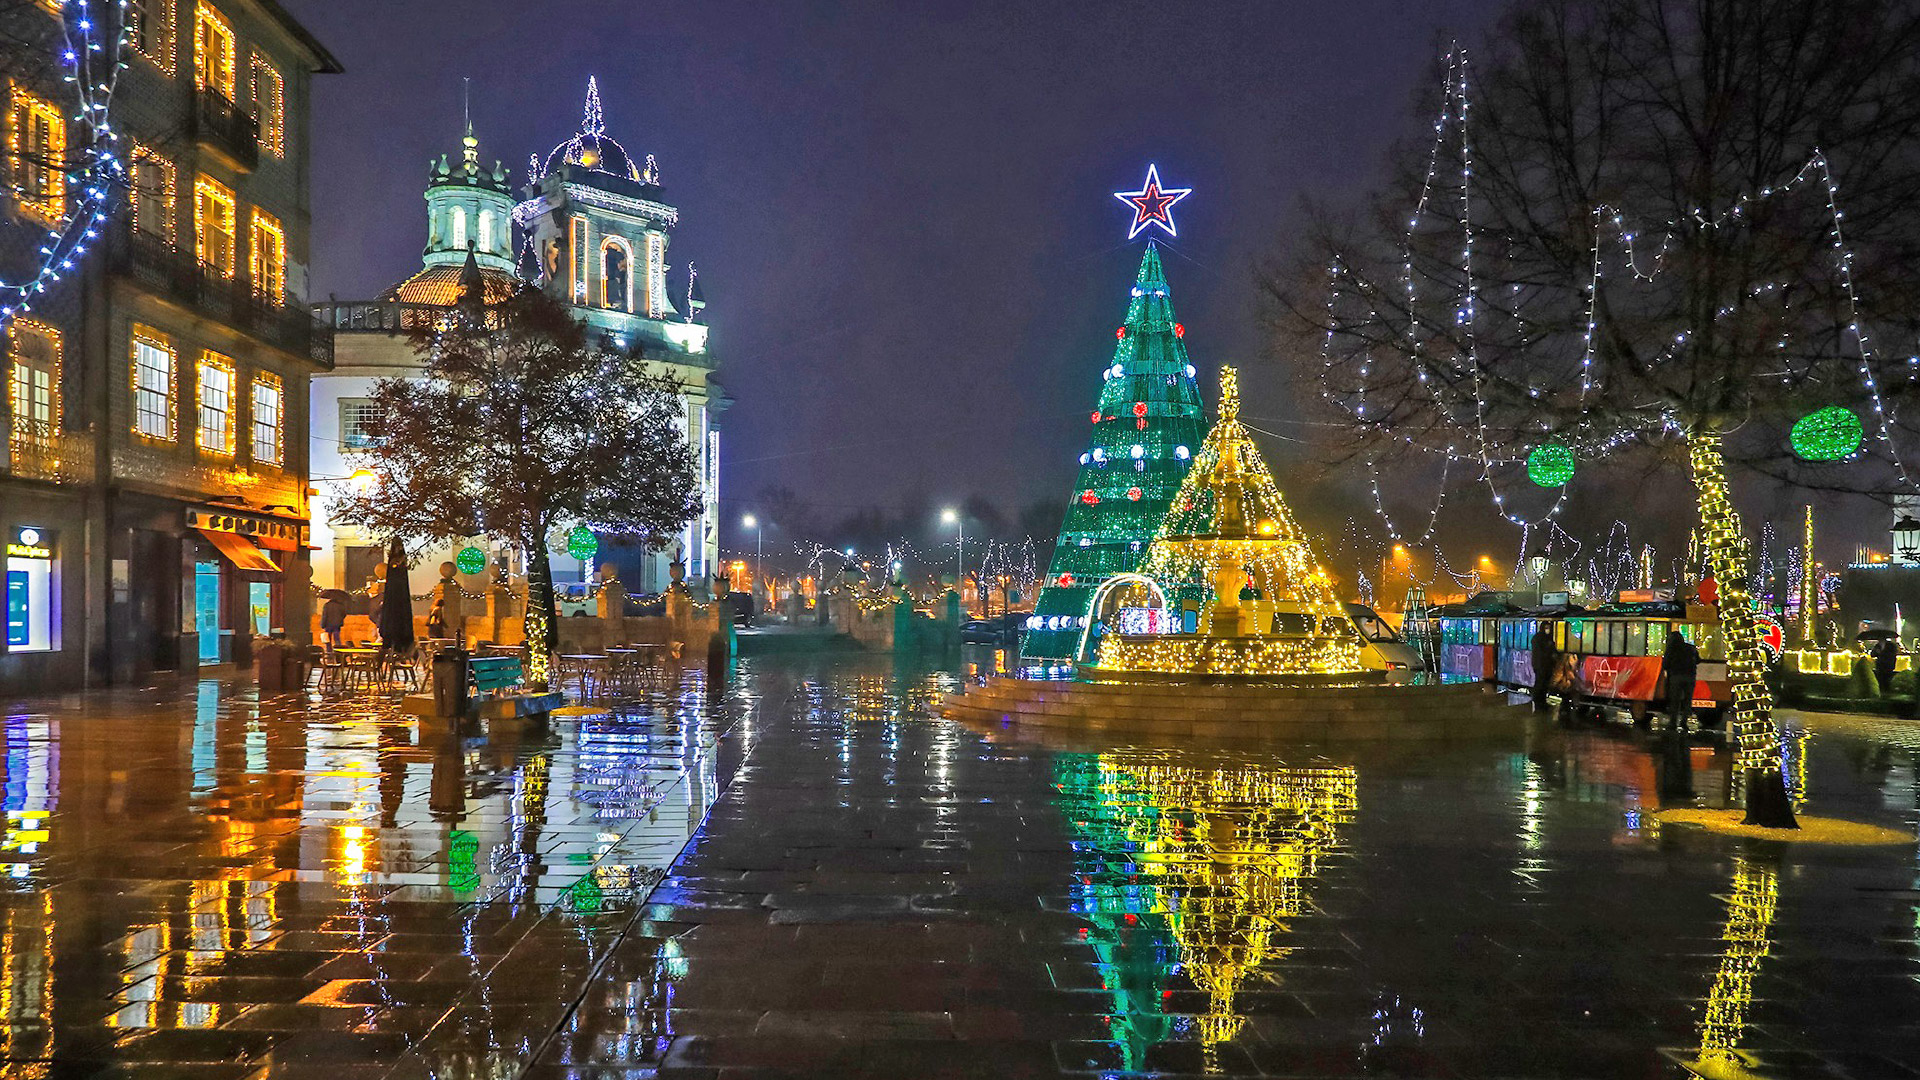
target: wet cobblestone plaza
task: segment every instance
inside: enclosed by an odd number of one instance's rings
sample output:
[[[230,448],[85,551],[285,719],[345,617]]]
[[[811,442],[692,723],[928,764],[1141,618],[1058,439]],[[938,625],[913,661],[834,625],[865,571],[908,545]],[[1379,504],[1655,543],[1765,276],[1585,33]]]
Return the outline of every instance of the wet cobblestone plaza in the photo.
[[[557,717],[550,731],[438,736],[371,697],[259,702],[248,685],[217,682],[6,704],[3,972],[6,1077],[871,1078],[1177,1075],[1540,1077],[1920,1077],[1920,876],[1914,844],[1850,848],[1742,840],[1656,821],[1656,751],[1631,727],[1564,728],[1515,712],[1512,735],[1448,746],[1198,747],[1089,739],[1044,745],[938,718],[935,704],[955,675],[860,659],[747,661],[711,699],[701,672],[603,714]],[[1818,814],[1913,830],[1920,730],[1891,721],[1791,720],[1794,783]],[[1699,803],[1714,804],[1728,759],[1703,745],[1692,754]]]

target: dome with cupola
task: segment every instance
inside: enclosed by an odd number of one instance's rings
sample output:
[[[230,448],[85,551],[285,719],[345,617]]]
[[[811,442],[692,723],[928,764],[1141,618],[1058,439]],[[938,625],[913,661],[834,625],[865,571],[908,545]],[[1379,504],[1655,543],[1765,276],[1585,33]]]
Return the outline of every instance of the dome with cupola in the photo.
[[[590,77],[582,127],[578,133],[552,150],[544,161],[542,172],[552,172],[563,166],[616,176],[633,182],[649,185],[658,185],[658,166],[650,155],[637,164],[621,144],[606,133],[596,78]]]

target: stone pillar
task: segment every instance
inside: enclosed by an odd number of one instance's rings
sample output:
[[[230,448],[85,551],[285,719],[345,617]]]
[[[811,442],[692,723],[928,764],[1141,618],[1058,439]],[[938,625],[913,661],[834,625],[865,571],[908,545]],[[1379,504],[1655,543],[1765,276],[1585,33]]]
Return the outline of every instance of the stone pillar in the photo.
[[[450,630],[464,625],[464,595],[455,575],[458,568],[451,562],[443,562],[439,567],[441,578],[433,590],[435,598],[441,605],[443,618]]]

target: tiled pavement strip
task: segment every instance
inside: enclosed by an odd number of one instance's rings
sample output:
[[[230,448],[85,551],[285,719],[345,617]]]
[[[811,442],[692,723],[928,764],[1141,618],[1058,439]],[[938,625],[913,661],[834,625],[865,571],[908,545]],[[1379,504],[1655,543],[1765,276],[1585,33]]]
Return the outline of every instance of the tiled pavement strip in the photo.
[[[355,1077],[664,1080],[1172,1075],[1679,1076],[1714,1055],[1757,1076],[1920,1076],[1915,849],[1752,845],[1653,823],[1653,760],[1641,735],[1537,725],[1485,744],[1408,750],[1025,745],[1007,732],[978,733],[931,715],[951,676],[858,659],[745,664],[718,706],[705,705],[702,675],[606,718],[558,719],[550,736],[462,743],[430,738],[368,700],[267,706],[213,682],[164,696],[105,695],[7,708],[5,996],[8,1076]],[[1856,725],[1795,742],[1820,813],[1912,828],[1920,737],[1900,725]],[[638,898],[716,797],[705,825],[644,904]],[[1697,788],[1710,796],[1725,759],[1696,750]]]

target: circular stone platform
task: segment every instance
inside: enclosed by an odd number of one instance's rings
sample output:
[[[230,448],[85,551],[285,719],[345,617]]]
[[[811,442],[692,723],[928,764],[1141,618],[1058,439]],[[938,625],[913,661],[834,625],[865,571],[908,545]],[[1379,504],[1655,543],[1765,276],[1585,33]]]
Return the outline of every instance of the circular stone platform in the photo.
[[[1505,697],[1476,682],[1441,685],[1275,685],[1250,682],[1078,681],[996,677],[944,700],[946,713],[957,719],[979,723],[1161,735],[1299,740],[1305,742],[1364,740],[1441,740],[1519,731],[1524,713],[1508,705]]]

